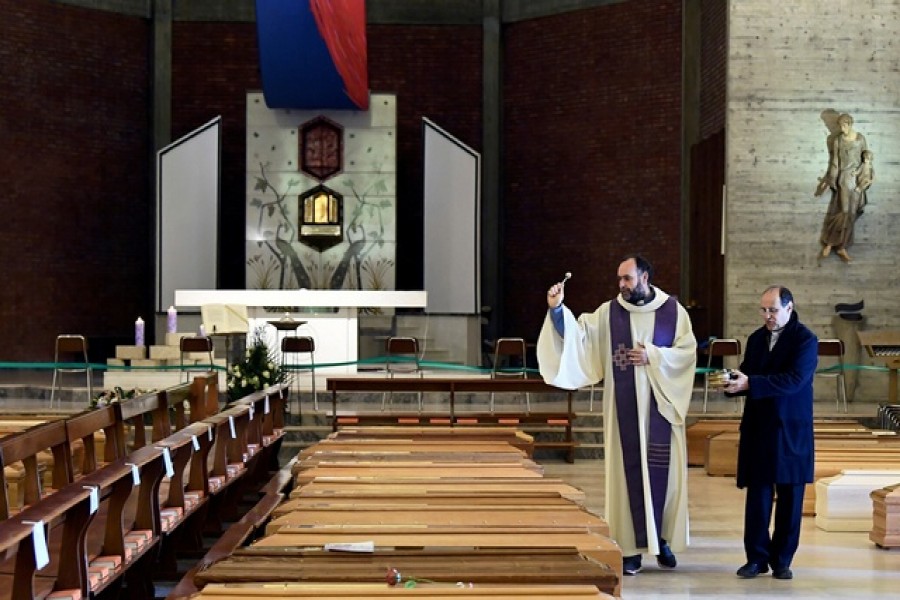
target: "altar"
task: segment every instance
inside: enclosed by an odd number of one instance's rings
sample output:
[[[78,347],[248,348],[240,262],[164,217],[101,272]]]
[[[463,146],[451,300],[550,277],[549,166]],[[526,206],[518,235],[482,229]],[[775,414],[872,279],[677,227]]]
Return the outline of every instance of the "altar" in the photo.
[[[340,363],[331,367],[315,369],[325,374],[338,374],[355,373],[358,356],[358,313],[360,309],[424,308],[427,303],[427,291],[319,290],[175,290],[175,306],[180,311],[195,311],[207,304],[246,305],[250,333],[261,328],[270,348],[280,350],[280,340],[283,335],[292,335],[291,328],[271,325],[272,321],[293,320],[297,322],[296,335],[309,335],[316,343],[316,365]]]

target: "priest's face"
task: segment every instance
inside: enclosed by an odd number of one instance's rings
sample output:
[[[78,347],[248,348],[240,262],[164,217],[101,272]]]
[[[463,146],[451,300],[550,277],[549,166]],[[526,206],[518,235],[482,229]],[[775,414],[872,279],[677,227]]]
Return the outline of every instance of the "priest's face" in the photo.
[[[780,291],[776,288],[766,292],[761,296],[760,312],[764,320],[766,327],[770,331],[782,328],[789,321],[791,313],[793,309],[793,302],[788,302],[787,306],[782,306],[780,296]]]
[[[645,299],[649,296],[649,277],[648,273],[639,271],[634,259],[628,259],[620,264],[618,270],[618,280],[619,290],[623,298],[627,301],[635,303]]]

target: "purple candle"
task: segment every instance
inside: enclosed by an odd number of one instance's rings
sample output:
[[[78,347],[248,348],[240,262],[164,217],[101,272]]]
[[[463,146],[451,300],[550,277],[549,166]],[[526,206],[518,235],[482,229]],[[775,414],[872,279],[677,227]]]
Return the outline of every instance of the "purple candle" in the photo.
[[[167,333],[175,333],[177,330],[177,311],[173,306],[169,306],[167,313]]]
[[[139,316],[135,323],[135,346],[145,346],[144,330],[145,323]]]

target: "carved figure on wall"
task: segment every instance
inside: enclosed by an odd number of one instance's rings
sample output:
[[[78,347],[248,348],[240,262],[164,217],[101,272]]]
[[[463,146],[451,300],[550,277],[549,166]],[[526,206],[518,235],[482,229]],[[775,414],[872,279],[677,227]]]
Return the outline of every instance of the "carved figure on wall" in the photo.
[[[833,250],[845,262],[853,261],[847,250],[852,243],[855,223],[858,216],[862,214],[867,201],[867,190],[875,177],[872,162],[873,154],[868,151],[865,137],[853,129],[853,118],[845,113],[838,116],[837,123],[840,131],[828,137],[829,154],[829,164],[825,176],[821,178],[815,192],[815,196],[822,196],[826,190],[831,190],[831,197],[821,230],[820,241],[823,247],[821,253],[822,258],[829,256]]]

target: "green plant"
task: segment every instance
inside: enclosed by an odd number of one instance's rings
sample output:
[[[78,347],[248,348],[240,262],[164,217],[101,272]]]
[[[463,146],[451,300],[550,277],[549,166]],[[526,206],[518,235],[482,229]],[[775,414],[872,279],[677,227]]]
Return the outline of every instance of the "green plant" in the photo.
[[[270,350],[266,341],[263,328],[257,328],[253,333],[242,360],[229,366],[227,373],[227,386],[229,395],[232,400],[238,399],[257,391],[285,381],[285,372],[278,363],[274,352]]]

